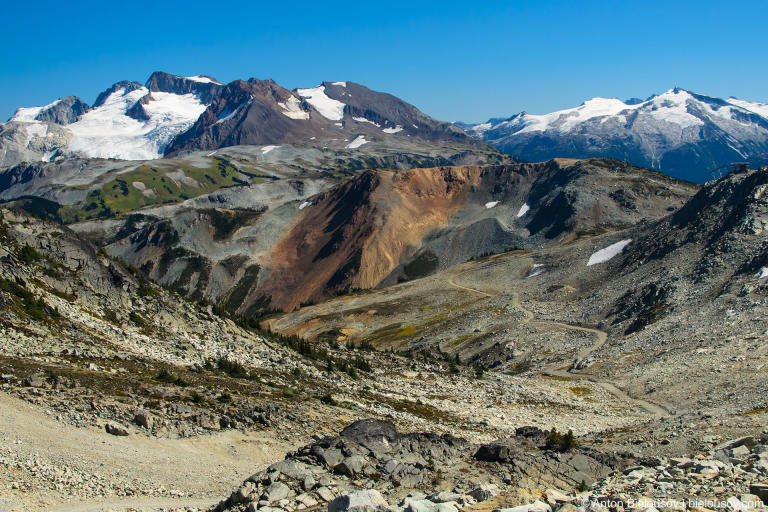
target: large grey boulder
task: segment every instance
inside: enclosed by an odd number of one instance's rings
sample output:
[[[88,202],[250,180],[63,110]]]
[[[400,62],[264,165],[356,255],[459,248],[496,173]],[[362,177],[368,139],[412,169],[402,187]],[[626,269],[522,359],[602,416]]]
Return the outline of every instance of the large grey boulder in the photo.
[[[458,512],[458,508],[455,502],[435,503],[427,499],[415,500],[409,502],[405,509],[405,512]]]
[[[268,467],[268,472],[277,472],[295,480],[303,479],[308,474],[308,470],[302,465],[296,462],[287,460],[283,460],[273,464]]]
[[[551,512],[551,508],[548,504],[538,500],[535,501],[535,502],[528,504],[510,508],[500,509],[499,512]]]
[[[323,449],[322,447],[318,446],[314,446],[311,453],[324,463],[328,467],[332,468],[339,464],[343,459],[344,457],[340,449],[334,448]]]
[[[275,482],[268,487],[264,492],[264,498],[271,503],[284,499],[288,497],[293,494],[290,488],[285,483],[281,482]]]
[[[337,473],[350,476],[354,476],[361,473],[366,462],[365,458],[361,456],[352,456],[346,458],[334,468]]]
[[[344,495],[337,498],[330,502],[328,506],[328,512],[381,512],[386,511],[388,507],[386,502],[378,491],[374,490],[363,490]]]

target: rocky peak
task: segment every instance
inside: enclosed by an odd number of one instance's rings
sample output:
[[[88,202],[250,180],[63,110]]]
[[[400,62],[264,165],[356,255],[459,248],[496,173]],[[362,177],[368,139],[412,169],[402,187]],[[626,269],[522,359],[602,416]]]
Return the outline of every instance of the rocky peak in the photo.
[[[198,95],[203,103],[210,103],[223,86],[218,81],[202,75],[194,77],[183,77],[159,71],[154,71],[146,82],[146,87],[151,91],[167,92],[180,95],[187,94],[194,94]]]
[[[121,81],[114,84],[109,88],[99,94],[92,108],[96,108],[104,104],[110,95],[122,89],[124,95],[136,90],[142,89],[143,87],[140,83],[132,81]]]
[[[88,111],[90,107],[78,97],[72,96],[67,96],[56,102],[47,108],[41,110],[35,118],[35,120],[63,125],[66,125],[75,122],[80,116]]]

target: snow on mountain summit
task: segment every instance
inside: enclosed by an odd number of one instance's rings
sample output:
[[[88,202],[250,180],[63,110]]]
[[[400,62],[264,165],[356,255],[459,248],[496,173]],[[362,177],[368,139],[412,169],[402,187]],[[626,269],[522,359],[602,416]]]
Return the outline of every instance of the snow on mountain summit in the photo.
[[[697,181],[707,181],[710,170],[737,160],[748,160],[754,165],[765,165],[768,161],[768,105],[731,98],[727,100],[702,95],[676,87],[647,99],[623,101],[615,98],[593,98],[576,107],[539,115],[524,112],[505,119],[497,118],[476,125],[462,125],[467,131],[502,150],[530,161],[539,161],[559,157],[581,158],[594,157],[610,157],[628,161],[633,164],[661,170],[676,176]]]
[[[327,96],[325,92],[325,86],[321,85],[317,87],[306,89],[297,89],[297,93],[304,98],[322,115],[326,118],[333,121],[339,121],[343,119],[345,103],[335,100]],[[334,84],[340,84],[343,82],[337,82]]]
[[[74,135],[67,149],[81,152],[91,157],[127,159],[152,159],[161,157],[166,147],[175,135],[188,129],[206,108],[197,96],[190,94],[179,95],[163,92],[152,92],[147,101],[141,105],[149,118],[145,120],[138,120],[128,115],[128,110],[148,94],[148,89],[142,87],[129,92],[124,89],[119,89],[109,95],[103,104],[86,113],[76,122],[68,126]]]

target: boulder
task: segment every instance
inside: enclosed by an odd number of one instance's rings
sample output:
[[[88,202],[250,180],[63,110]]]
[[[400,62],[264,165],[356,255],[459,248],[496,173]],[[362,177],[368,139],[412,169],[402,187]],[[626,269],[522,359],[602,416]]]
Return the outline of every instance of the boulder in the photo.
[[[291,489],[285,483],[281,482],[275,482],[270,484],[264,492],[264,499],[272,503],[289,497],[292,493]]]
[[[308,473],[307,468],[296,462],[287,460],[283,460],[273,464],[268,467],[268,472],[277,472],[295,480],[303,479]]]
[[[493,484],[484,483],[477,486],[472,489],[468,494],[472,497],[479,502],[488,500],[495,496],[499,493],[499,489],[497,485]]]
[[[23,381],[24,386],[40,388],[45,386],[46,382],[46,378],[45,374],[39,372],[30,375],[24,378]]]
[[[409,502],[405,509],[405,512],[458,512],[458,508],[455,502],[435,503],[427,499],[420,500],[414,500]]]
[[[303,489],[306,491],[313,489],[316,484],[315,480],[312,476],[308,474],[303,478],[302,485]]]
[[[511,462],[513,459],[513,452],[508,445],[500,443],[491,443],[489,444],[484,444],[480,446],[474,456],[475,459],[487,462]]]
[[[539,500],[537,500],[532,503],[515,507],[502,509],[498,512],[552,512],[551,508],[548,504],[543,502]]]
[[[363,490],[344,495],[337,498],[330,502],[328,506],[328,512],[382,512],[387,510],[387,504],[379,492],[375,490]]]
[[[563,493],[557,490],[553,489],[549,489],[545,491],[545,495],[547,503],[553,506],[558,503],[566,503],[571,502],[574,500]]]
[[[116,423],[107,423],[105,426],[105,431],[111,435],[120,436],[128,436],[129,434],[128,430],[123,426]]]
[[[350,476],[354,476],[361,473],[366,462],[364,457],[355,455],[346,458],[334,468],[334,471],[340,474]]]
[[[346,438],[359,444],[362,444],[370,440],[379,440],[384,439],[389,442],[393,442],[399,439],[400,435],[393,423],[389,421],[374,419],[365,419],[356,421],[345,428],[341,431],[340,436]]]
[[[315,491],[320,498],[324,501],[329,502],[334,499],[334,495],[328,487],[322,486]]]
[[[136,425],[143,427],[149,430],[151,430],[153,426],[154,422],[152,415],[145,411],[139,411],[135,413],[133,421]]]
[[[321,447],[315,446],[312,451],[313,455],[314,455],[323,463],[330,468],[332,468],[339,464],[343,459],[344,457],[341,450],[335,448],[323,449]]]
[[[464,498],[461,494],[444,491],[440,491],[432,494],[427,499],[435,503],[459,502]]]
[[[731,449],[731,456],[738,459],[742,459],[750,455],[750,450],[746,445],[742,445]]]
[[[717,451],[723,450],[724,451],[731,450],[738,447],[742,446],[746,446],[749,448],[755,447],[755,442],[754,437],[750,436],[743,436],[745,437],[738,438],[723,442],[715,447],[714,450]]]

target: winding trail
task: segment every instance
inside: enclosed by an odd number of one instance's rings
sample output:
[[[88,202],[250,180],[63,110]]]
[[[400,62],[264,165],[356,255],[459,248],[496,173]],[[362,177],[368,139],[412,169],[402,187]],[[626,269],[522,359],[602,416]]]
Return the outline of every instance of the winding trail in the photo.
[[[660,404],[633,397],[611,382],[597,377],[588,373],[574,373],[571,368],[562,371],[557,363],[542,368],[542,375],[575,379],[581,379],[590,381],[621,401],[634,404],[656,418],[660,418],[673,415],[669,409]],[[584,332],[594,335],[596,339],[595,343],[580,350],[576,355],[575,361],[577,362],[585,360],[598,350],[607,342],[608,336],[606,332],[597,329],[548,320],[535,320],[535,314],[522,305],[517,292],[512,292],[511,305],[521,311],[525,318],[519,323],[524,324],[534,324]],[[501,294],[496,291],[492,293],[456,283],[454,279],[474,269],[453,272],[446,280],[451,286],[491,298]]]

